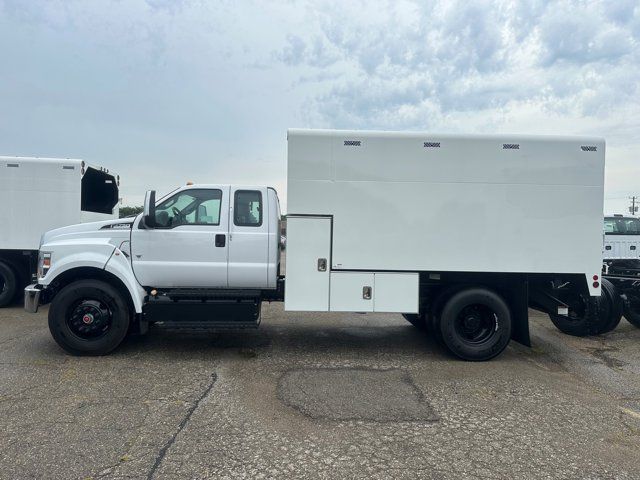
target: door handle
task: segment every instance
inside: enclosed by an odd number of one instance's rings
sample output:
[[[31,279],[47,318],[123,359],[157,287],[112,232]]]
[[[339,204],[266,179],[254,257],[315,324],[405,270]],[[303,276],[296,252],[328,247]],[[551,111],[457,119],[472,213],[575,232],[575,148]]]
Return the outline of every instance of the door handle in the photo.
[[[225,247],[226,243],[226,235],[224,234],[216,234],[215,237],[215,246],[218,247]]]
[[[366,300],[371,300],[372,298],[372,287],[370,286],[364,286],[362,292],[362,298]]]

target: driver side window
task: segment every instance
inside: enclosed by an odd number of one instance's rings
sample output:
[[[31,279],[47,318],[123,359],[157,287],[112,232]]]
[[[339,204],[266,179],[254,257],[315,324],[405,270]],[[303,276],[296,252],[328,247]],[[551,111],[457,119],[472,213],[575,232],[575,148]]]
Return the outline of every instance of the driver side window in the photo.
[[[156,223],[158,228],[172,228],[182,225],[219,225],[222,194],[222,190],[206,189],[192,189],[179,192],[173,196],[156,206]]]

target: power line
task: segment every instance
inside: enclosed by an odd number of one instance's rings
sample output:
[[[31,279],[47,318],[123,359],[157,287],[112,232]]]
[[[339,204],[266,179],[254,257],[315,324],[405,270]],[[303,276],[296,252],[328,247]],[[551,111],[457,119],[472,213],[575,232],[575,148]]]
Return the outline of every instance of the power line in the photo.
[[[633,216],[638,210],[638,206],[636,206],[636,199],[638,199],[638,197],[636,196],[632,196],[628,198],[631,200],[631,206],[629,207],[629,211]]]

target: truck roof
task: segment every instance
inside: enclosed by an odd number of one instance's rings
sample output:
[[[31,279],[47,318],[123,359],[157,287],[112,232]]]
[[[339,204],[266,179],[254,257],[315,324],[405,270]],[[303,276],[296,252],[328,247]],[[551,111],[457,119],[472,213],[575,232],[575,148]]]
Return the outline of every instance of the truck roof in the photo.
[[[202,188],[210,188],[231,187],[238,188],[238,187],[250,189],[253,188],[267,188],[274,189],[266,185],[237,184],[220,184],[198,183],[188,184],[182,187],[178,187],[181,189]]]
[[[73,158],[40,157],[14,156],[0,156],[0,163],[14,164],[41,165],[47,164],[50,165],[66,165],[81,166],[86,168],[90,168],[107,173],[110,173],[115,176],[117,175],[109,171],[109,170],[97,165],[90,164],[81,159]]]
[[[28,163],[67,163],[72,163],[77,164],[82,162],[82,159],[68,158],[41,157],[12,156],[0,156],[0,161],[16,161]]]
[[[475,139],[518,140],[569,141],[584,141],[605,143],[604,137],[590,136],[551,135],[511,134],[468,134],[446,133],[413,131],[413,132],[362,130],[340,130],[291,128],[287,130],[287,139],[290,134],[310,136],[343,136],[345,135],[364,138],[368,137],[419,138],[431,138],[455,140],[464,139],[474,140]]]

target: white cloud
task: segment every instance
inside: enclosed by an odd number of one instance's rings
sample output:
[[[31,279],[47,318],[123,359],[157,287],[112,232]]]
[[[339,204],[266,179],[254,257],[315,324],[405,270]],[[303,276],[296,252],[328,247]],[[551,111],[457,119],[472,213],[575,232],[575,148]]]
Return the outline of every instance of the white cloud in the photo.
[[[634,0],[563,0],[393,1],[283,0],[279,2],[216,2],[189,0],[67,1],[35,1],[0,0],[0,56],[4,76],[0,86],[0,142],[2,153],[81,156],[121,172],[127,202],[138,202],[144,189],[153,186],[165,190],[188,179],[215,182],[270,183],[283,190],[286,155],[285,129],[292,126],[429,130],[433,131],[595,134],[608,138],[607,194],[613,203],[637,191],[632,179],[638,177],[635,162],[640,130],[640,5]]]

